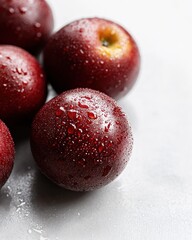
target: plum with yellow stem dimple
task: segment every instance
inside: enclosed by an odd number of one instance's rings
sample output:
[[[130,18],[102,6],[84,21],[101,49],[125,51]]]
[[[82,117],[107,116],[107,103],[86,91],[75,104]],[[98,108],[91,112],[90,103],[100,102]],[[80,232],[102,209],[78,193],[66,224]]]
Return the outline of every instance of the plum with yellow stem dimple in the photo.
[[[90,88],[101,91],[112,97],[117,99],[125,95],[133,86],[138,76],[140,65],[140,54],[136,43],[131,35],[121,26],[109,20],[97,18],[87,18],[78,20],[71,23],[61,29],[51,37],[46,46],[44,52],[44,66],[49,80],[57,92],[60,93],[65,90],[81,87]]]

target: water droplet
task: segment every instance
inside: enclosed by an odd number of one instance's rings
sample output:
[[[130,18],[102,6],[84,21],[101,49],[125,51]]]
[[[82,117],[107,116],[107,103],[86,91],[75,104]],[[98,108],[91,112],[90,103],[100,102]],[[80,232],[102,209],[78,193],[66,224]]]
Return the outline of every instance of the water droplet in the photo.
[[[18,74],[22,74],[22,69],[18,67],[17,66],[16,71]]]
[[[112,168],[112,167],[108,165],[104,168],[102,176],[104,177],[108,175]]]
[[[79,107],[88,109],[89,108],[88,105],[84,104],[80,102],[78,102],[78,105]]]
[[[89,96],[83,96],[80,98],[86,98],[84,99],[90,100],[93,98]]]
[[[115,122],[117,123],[115,124],[120,125],[120,122],[118,121]]]
[[[21,195],[22,191],[19,189],[17,192],[18,195]]]
[[[1,66],[2,69],[5,69],[7,65],[3,63]]]
[[[38,22],[36,22],[34,26],[37,28],[40,28],[41,26],[42,25]]]
[[[105,125],[105,132],[108,132],[110,128],[111,124],[110,122],[106,127]]]
[[[76,125],[71,123],[70,122],[70,126],[68,128],[68,134],[74,134],[74,133],[76,129]]]
[[[94,160],[94,162],[97,166],[99,164],[100,165],[104,162],[100,159],[96,159],[98,160]]]
[[[14,8],[10,7],[9,9],[9,13],[13,14],[15,12]]]
[[[39,32],[35,35],[39,38],[43,35],[41,34],[43,33]]]
[[[96,114],[92,112],[89,112],[87,113],[89,118],[92,119],[97,119],[97,115]]]
[[[81,48],[80,50],[80,53],[83,54],[84,54],[84,52]]]
[[[108,147],[111,147],[113,145],[113,141],[111,139],[108,144]]]
[[[7,87],[7,84],[3,84],[4,87]]]
[[[67,110],[67,114],[70,119],[73,120],[77,119],[78,112],[76,110],[72,110],[72,109],[68,111]]]
[[[20,7],[19,10],[21,14],[23,14],[27,12],[27,8],[25,7]]]
[[[104,144],[102,143],[98,148],[99,153],[101,153],[102,152],[104,148]]]
[[[29,84],[28,83],[28,81],[24,80],[21,82],[25,85]]]
[[[83,130],[82,129],[78,129],[77,133],[79,138],[80,136],[81,138],[81,136],[83,132]]]
[[[107,72],[110,70],[106,69],[104,70]]]
[[[25,202],[21,202],[17,207],[21,207],[26,204]]]
[[[58,109],[57,110],[55,113],[56,116],[59,117],[65,112],[65,109],[62,107],[61,107]]]
[[[103,62],[101,59],[100,64],[104,64],[104,60]]]

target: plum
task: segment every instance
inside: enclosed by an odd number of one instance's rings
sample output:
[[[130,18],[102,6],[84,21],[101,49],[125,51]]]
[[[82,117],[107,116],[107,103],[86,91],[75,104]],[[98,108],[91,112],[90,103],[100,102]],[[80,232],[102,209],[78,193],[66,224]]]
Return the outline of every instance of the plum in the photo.
[[[56,91],[60,93],[65,90],[67,90],[81,87],[85,88],[89,88],[101,91],[114,98],[119,99],[129,92],[135,83],[140,69],[140,55],[139,50],[135,41],[131,35],[124,28],[118,24],[108,20],[99,18],[90,18],[86,19],[81,19],[73,22],[64,27],[57,32],[49,39],[44,51],[44,66],[48,79]]]
[[[52,99],[42,107],[35,117],[32,125],[31,136],[31,149],[35,160],[41,171],[50,179],[57,184],[67,189],[78,191],[87,191],[99,188],[109,183],[117,177],[124,169],[129,159],[132,148],[132,135],[131,130],[125,115],[115,101],[110,97],[105,94],[95,90],[81,88],[67,91]]]
[[[40,65],[34,57],[24,50],[20,48],[14,46],[4,45],[0,45],[0,118],[7,123],[14,123],[23,122],[24,120],[32,118],[33,116],[45,102],[47,93],[47,88],[45,79],[43,71]]]
[[[45,0],[0,0],[0,44],[15,45],[35,54],[39,52],[46,42],[48,38],[52,32],[53,28],[53,17],[52,12],[49,6]]]
[[[15,153],[14,144],[12,137],[9,130],[5,124],[0,119],[0,188],[3,186],[9,177],[13,167]]]

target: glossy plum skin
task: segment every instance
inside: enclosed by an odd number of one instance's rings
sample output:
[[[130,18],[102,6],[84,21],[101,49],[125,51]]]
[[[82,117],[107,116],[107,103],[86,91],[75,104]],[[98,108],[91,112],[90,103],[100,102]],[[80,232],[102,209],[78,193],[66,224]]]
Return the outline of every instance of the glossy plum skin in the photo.
[[[17,123],[24,120],[29,119],[37,112],[44,103],[46,99],[47,91],[46,83],[43,72],[39,64],[35,58],[23,49],[17,47],[5,45],[1,45],[0,48],[0,118],[7,123]]]
[[[81,87],[94,89],[103,92],[112,97],[118,99],[125,95],[133,86],[137,78],[140,67],[140,57],[139,50],[132,36],[123,28],[119,25],[106,19],[94,18],[90,18],[88,19],[81,19],[71,23],[61,29],[50,38],[44,50],[44,63],[45,71],[49,80],[56,91],[60,93],[65,90],[67,90]],[[108,40],[109,46],[104,46]]]
[[[23,48],[28,51],[35,54],[39,52],[45,44],[53,29],[53,17],[52,12],[49,6],[46,1],[42,0],[0,0],[0,44],[14,45]]]
[[[13,167],[15,153],[14,144],[12,137],[8,129],[4,123],[0,120],[0,188],[3,186],[9,177]]]
[[[31,138],[31,148],[33,156],[41,171],[50,179],[57,184],[67,189],[75,191],[87,191],[99,188],[109,183],[117,177],[124,169],[129,159],[132,148],[132,136],[129,124],[124,114],[113,99],[103,93],[89,89],[77,89],[67,91],[56,97],[44,105],[35,117],[32,125]]]

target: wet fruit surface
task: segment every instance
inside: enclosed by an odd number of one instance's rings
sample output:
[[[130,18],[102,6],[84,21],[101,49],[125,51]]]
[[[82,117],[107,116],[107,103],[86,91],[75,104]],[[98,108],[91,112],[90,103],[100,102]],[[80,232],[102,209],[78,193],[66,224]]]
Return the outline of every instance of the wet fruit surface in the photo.
[[[8,129],[4,123],[0,120],[0,188],[2,187],[7,180],[11,172],[13,167],[14,155],[15,155],[14,144],[10,133]]]
[[[45,44],[53,29],[53,18],[51,10],[46,1],[42,0],[10,0],[12,1],[4,0],[0,0],[0,44],[6,44],[15,45],[25,49],[33,53],[37,53]]]
[[[35,58],[25,51],[17,47],[9,46],[5,45],[1,45],[0,48],[0,118],[7,122],[12,122],[12,123],[30,118],[38,111],[45,101],[46,97],[46,84],[43,72],[39,64]]]
[[[87,19],[82,19],[71,23],[64,27],[50,38],[45,48],[44,55],[44,66],[49,80],[57,92],[60,93],[65,90],[81,87],[89,88],[101,91],[114,98],[119,98],[125,95],[133,86],[137,78],[140,66],[140,57],[138,48],[133,38],[126,30],[116,23],[104,19],[94,18]]]
[[[86,89],[74,89],[76,90],[67,91],[56,97],[43,106],[36,116],[32,125],[31,140],[31,147],[33,155],[38,165],[43,173],[56,183],[68,189],[78,191],[86,191],[95,189],[107,184],[117,177],[125,167],[130,155],[132,147],[132,137],[129,125],[124,114],[113,99],[104,94],[94,90]]]

